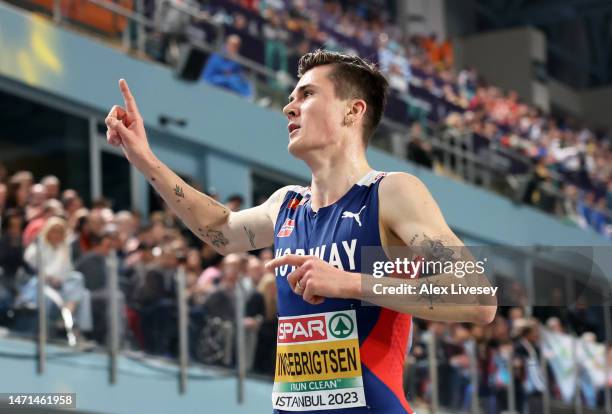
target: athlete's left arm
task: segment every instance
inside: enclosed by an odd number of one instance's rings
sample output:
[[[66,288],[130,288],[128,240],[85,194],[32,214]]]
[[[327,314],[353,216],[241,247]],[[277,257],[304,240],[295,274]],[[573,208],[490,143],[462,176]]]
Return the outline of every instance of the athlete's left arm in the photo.
[[[363,275],[361,294],[362,298],[379,305],[426,319],[444,321],[469,322],[487,324],[491,322],[495,316],[497,304],[495,293],[477,294],[463,293],[462,288],[492,288],[484,272],[479,272],[476,261],[470,251],[448,226],[437,204],[424,184],[416,177],[403,173],[393,173],[382,180],[379,187],[379,214],[386,240],[396,240],[407,247],[398,250],[400,257],[411,255],[408,259],[422,258],[430,264],[440,263],[440,267],[432,266],[426,272],[422,265],[419,279],[407,281],[414,287],[414,292],[419,292],[426,287],[427,294],[416,294],[416,300],[421,303],[415,304],[415,295],[375,294],[374,285],[382,282],[384,286],[396,286],[402,283],[407,283],[405,279],[389,278],[377,279],[367,275]],[[471,274],[465,274],[466,263],[470,263]],[[432,293],[432,287],[442,293]],[[454,271],[444,273],[448,268]],[[376,290],[380,292],[380,286]]]

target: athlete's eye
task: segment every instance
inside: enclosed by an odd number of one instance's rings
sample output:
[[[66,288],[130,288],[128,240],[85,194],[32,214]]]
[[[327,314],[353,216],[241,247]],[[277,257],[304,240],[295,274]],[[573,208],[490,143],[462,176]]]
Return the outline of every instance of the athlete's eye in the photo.
[[[310,91],[305,91],[303,95],[304,95],[304,97],[312,95],[312,92]]]

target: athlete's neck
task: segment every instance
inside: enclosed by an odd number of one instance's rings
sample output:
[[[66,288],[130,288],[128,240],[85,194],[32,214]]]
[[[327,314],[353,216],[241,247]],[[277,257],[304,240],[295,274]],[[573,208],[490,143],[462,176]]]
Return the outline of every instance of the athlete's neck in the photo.
[[[372,169],[365,158],[365,154],[358,155],[354,154],[342,154],[336,157],[331,157],[316,163],[309,163],[312,172],[311,187],[311,208],[315,211],[322,207],[330,205],[337,201],[345,194],[349,191],[351,187],[367,174]]]

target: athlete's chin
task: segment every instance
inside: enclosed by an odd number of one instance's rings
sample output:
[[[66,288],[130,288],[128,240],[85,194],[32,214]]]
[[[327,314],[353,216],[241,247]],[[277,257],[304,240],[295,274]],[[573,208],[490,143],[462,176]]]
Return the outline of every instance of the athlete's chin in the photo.
[[[297,158],[301,158],[300,155],[303,155],[308,150],[307,145],[303,145],[306,143],[300,141],[298,138],[294,138],[289,141],[288,148],[288,152],[293,156]]]

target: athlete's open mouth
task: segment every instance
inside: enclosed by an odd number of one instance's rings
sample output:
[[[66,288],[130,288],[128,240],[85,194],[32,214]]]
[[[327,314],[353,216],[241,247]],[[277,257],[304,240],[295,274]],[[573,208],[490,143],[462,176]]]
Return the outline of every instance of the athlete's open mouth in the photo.
[[[290,123],[288,126],[288,131],[290,135],[294,130],[301,128],[300,127],[298,124],[294,123]]]

